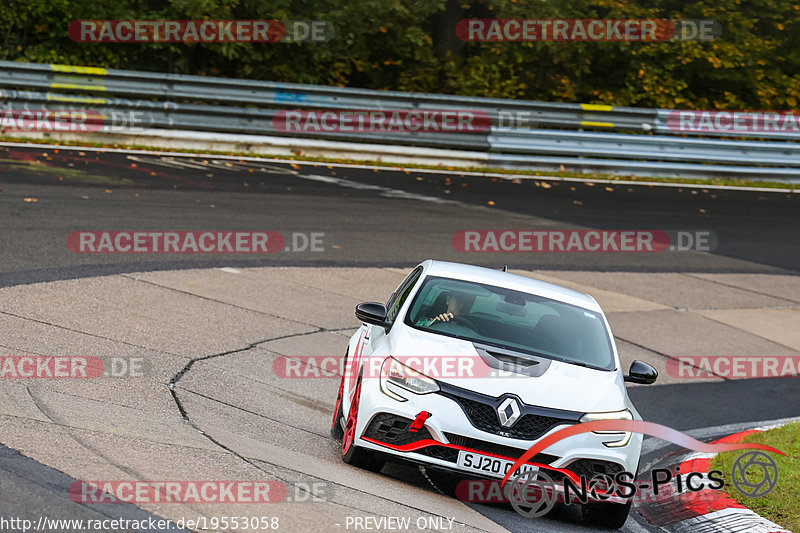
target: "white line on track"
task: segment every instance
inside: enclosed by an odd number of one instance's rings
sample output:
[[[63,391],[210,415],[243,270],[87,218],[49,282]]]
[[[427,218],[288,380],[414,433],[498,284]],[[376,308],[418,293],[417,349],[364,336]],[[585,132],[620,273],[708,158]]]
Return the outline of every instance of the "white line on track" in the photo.
[[[467,176],[496,178],[507,180],[529,180],[585,183],[590,182],[604,184],[657,187],[725,190],[787,194],[800,193],[800,189],[792,189],[757,187],[750,187],[645,181],[593,179],[589,178],[548,176],[520,174],[489,173],[475,172],[457,169],[453,170],[423,169],[411,167],[364,165],[283,159],[274,159],[262,157],[226,155],[148,150],[143,150],[56,145],[33,143],[19,143],[3,141],[0,146],[98,152],[98,153],[149,154],[173,157],[195,157],[272,163],[314,165],[312,166],[379,170],[389,172],[409,172],[433,174],[457,174]]]
[[[685,431],[685,433],[697,439],[708,437],[721,434],[733,433],[750,429],[756,429],[764,427],[773,427],[788,423],[800,421],[800,417],[791,417],[780,419],[735,423],[716,426]],[[646,439],[642,448],[642,454],[649,454],[672,444],[652,437]]]

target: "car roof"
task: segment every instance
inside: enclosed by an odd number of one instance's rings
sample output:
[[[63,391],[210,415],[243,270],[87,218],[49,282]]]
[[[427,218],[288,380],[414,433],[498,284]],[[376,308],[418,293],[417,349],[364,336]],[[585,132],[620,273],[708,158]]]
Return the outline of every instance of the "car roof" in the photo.
[[[550,283],[500,270],[459,263],[433,260],[429,259],[421,264],[426,275],[445,277],[487,284],[533,294],[595,311],[603,312],[595,299],[589,295]]]

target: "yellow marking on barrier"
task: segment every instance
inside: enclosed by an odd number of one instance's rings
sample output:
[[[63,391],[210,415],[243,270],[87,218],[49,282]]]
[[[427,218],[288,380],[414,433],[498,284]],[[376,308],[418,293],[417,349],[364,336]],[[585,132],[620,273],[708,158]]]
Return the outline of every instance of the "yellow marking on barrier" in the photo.
[[[57,95],[47,94],[47,100],[52,101],[80,103],[95,104],[103,104],[107,103],[107,100],[102,98],[97,98],[74,96],[76,97]]]
[[[585,111],[612,111],[613,107],[609,105],[589,104],[580,104],[581,108]]]
[[[583,121],[579,124],[582,126],[603,127],[614,127],[614,124],[609,122],[597,122],[587,121]]]
[[[66,89],[81,90],[100,91],[104,91],[107,89],[103,86],[99,85],[85,85],[62,83],[51,83],[50,88],[55,89]]]
[[[58,72],[65,72],[83,74],[103,75],[107,75],[106,69],[97,67],[92,67],[76,66],[68,65],[50,64],[51,70]]]

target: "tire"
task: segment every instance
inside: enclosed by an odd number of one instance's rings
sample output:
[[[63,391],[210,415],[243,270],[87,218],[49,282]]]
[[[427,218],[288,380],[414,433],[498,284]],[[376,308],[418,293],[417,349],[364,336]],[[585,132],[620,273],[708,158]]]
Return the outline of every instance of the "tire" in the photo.
[[[342,410],[343,389],[346,373],[344,371],[343,374],[338,393],[334,411],[334,416],[330,430],[330,434],[333,439],[338,441],[342,441],[344,434],[342,427],[341,421],[344,416]]]
[[[349,411],[342,441],[342,458],[345,463],[377,473],[383,468],[385,461],[379,458],[372,452],[356,445],[355,442],[355,435],[361,391],[361,378],[360,376],[356,385],[356,390]]]
[[[597,503],[589,503],[582,505],[583,516],[586,521],[596,526],[611,529],[620,529],[625,523],[631,508],[631,502],[624,504],[599,502]]]

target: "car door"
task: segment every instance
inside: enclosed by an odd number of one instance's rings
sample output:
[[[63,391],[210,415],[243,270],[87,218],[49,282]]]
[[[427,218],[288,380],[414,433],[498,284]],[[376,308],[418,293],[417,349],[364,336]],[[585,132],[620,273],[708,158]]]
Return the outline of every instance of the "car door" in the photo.
[[[362,323],[358,333],[357,341],[352,345],[346,362],[345,397],[348,406],[355,392],[355,386],[365,361],[375,352],[375,347],[380,345],[382,340],[385,341],[387,332],[384,327]],[[421,275],[422,267],[418,266],[405,278],[391,295],[386,305],[389,330],[394,322],[400,309]]]
[[[400,310],[419,280],[423,270],[420,265],[410,273],[392,294],[386,304],[387,312],[387,327],[373,325],[363,324],[364,332],[364,343],[362,357],[369,357],[374,351],[380,347],[386,336],[391,333],[391,329]]]

